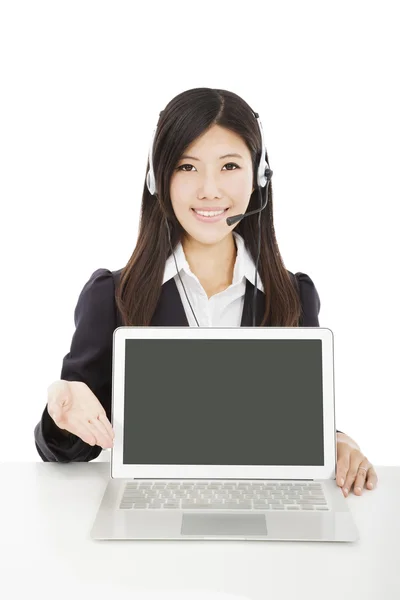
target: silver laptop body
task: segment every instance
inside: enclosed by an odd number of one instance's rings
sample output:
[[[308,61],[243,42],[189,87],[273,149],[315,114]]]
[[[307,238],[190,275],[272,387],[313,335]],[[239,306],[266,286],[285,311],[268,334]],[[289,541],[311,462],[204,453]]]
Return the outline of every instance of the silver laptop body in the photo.
[[[114,446],[111,451],[111,475],[90,533],[95,540],[128,539],[182,540],[195,539],[289,541],[358,541],[359,535],[341,488],[336,484],[336,443],[333,334],[330,329],[317,327],[214,328],[160,327],[118,327],[113,334],[112,421],[115,434]]]

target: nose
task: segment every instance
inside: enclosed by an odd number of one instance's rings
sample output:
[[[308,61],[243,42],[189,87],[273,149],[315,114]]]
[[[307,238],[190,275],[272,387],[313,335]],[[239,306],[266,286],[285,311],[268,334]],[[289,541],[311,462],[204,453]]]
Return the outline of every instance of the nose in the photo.
[[[219,189],[218,178],[211,174],[209,174],[204,176],[203,183],[199,191],[199,197],[206,197],[211,199],[219,197],[223,197]]]

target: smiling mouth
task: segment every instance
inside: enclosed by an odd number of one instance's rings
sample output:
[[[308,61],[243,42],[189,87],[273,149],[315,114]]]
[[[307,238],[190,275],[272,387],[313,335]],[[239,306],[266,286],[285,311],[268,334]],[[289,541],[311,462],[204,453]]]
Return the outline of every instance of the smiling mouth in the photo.
[[[222,212],[212,211],[204,211],[207,212],[217,212],[217,214],[207,215],[203,215],[197,212],[196,211],[195,209],[191,208],[192,211],[197,221],[199,221],[203,223],[213,224],[214,223],[220,222],[226,219],[225,214],[229,211],[229,206],[226,210],[224,208]]]
[[[225,212],[229,210],[229,206],[228,208],[215,210],[197,209],[192,208],[190,209],[194,212],[198,212],[196,211],[201,210],[203,212],[216,212],[222,214],[224,213],[220,212],[223,210]]]

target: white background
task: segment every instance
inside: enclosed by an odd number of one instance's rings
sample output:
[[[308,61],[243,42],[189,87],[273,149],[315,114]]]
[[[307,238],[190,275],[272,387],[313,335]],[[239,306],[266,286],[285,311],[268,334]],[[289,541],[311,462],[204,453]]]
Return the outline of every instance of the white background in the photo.
[[[125,265],[135,246],[149,143],[160,112],[177,93],[196,87],[224,88],[240,95],[261,115],[273,178],[275,232],[286,269],[308,273],[316,285],[321,301],[320,326],[333,329],[335,348],[336,427],[352,436],[373,464],[399,465],[399,273],[399,111],[398,58],[400,50],[396,2],[281,2],[87,2],[17,2],[0,3],[0,157],[2,309],[1,414],[0,460],[10,461],[39,461],[32,434],[47,401],[46,389],[59,375],[74,329],[73,313],[81,288],[97,268],[119,269]]]

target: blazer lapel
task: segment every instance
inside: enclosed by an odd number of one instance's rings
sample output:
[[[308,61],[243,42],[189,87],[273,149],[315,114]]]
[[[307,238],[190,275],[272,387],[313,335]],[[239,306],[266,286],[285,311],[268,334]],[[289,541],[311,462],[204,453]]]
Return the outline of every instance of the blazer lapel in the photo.
[[[160,297],[150,325],[153,326],[189,326],[187,318],[175,280],[172,278],[162,285]],[[122,269],[112,272],[114,279],[115,289],[119,285],[120,277]],[[117,319],[116,326],[118,327],[123,325],[121,315],[119,310],[117,310]]]
[[[189,326],[184,307],[174,278],[171,278],[162,285],[162,289],[159,301],[151,322],[151,326]]]
[[[250,281],[246,279],[246,287],[244,303],[241,323],[241,327],[251,327],[253,319],[252,318],[252,309],[253,301],[254,285]],[[257,288],[257,291],[255,307],[256,314],[255,325],[260,326],[263,317],[265,306],[265,294],[261,290]]]

